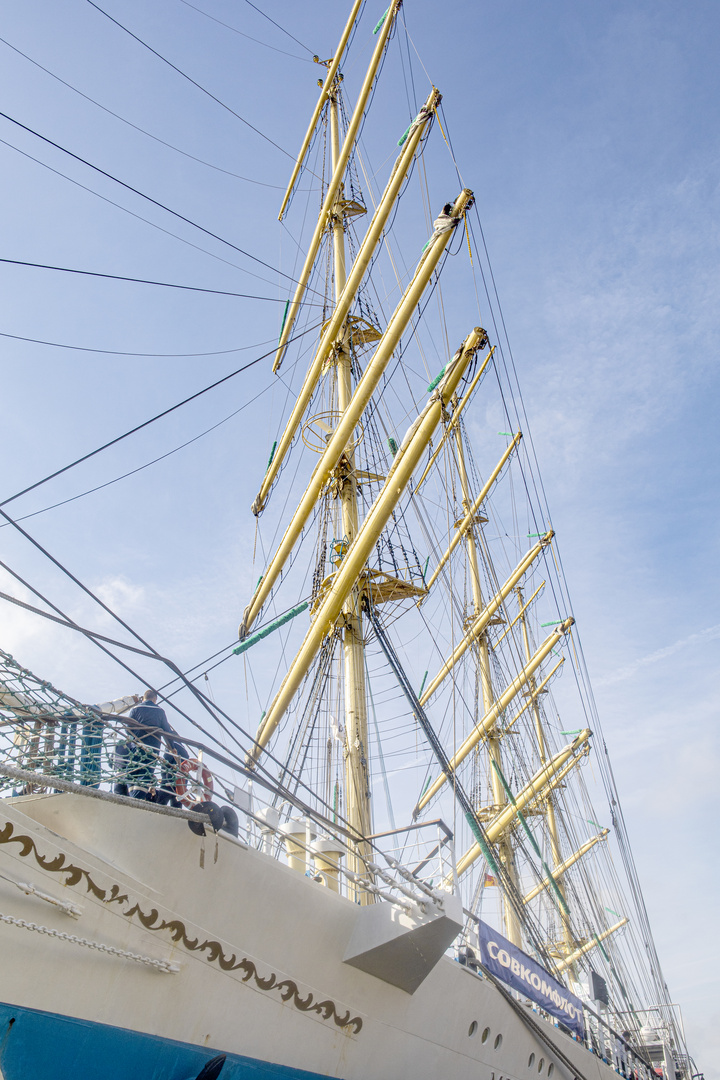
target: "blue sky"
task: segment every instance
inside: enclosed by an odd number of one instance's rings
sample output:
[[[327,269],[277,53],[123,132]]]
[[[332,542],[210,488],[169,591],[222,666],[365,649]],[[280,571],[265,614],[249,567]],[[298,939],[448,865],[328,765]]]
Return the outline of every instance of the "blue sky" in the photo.
[[[684,1012],[691,1049],[707,1075],[718,1075],[717,893],[718,729],[718,284],[718,8],[709,2],[482,2],[434,6],[407,0],[404,19],[422,62],[443,93],[450,140],[464,181],[476,194],[570,589],[667,981]],[[0,118],[2,159],[3,253],[10,258],[257,294],[271,301],[248,301],[2,266],[2,332],[91,348],[169,354],[246,350],[216,356],[122,356],[65,350],[3,338],[4,493],[8,495],[270,348],[276,338],[285,290],[277,276]],[[27,521],[28,529],[169,654],[188,664],[231,640],[253,580],[253,523],[249,511],[285,398],[265,364],[12,506],[16,514],[32,512],[145,464],[240,409],[256,393],[264,396],[190,447],[101,492]],[[4,15],[3,39],[111,110],[217,169],[182,156],[108,115],[2,44],[2,111],[288,274],[293,272],[304,204],[301,191],[285,229],[275,221],[290,159],[168,68],[86,3],[28,0]],[[318,71],[305,48],[331,56],[347,6],[325,0],[304,8],[279,1],[266,11],[303,44],[295,43],[244,3],[210,0],[196,5],[272,48],[247,40],[177,0],[109,0],[105,8],[292,155],[298,147],[316,97]],[[11,611],[4,613],[6,649],[75,696],[106,698],[133,688],[79,645]],[[382,185],[384,164],[411,113],[398,46],[392,45],[364,142]],[[96,618],[36,552],[2,531],[3,559],[79,617]],[[437,130],[428,180],[439,204],[458,192],[455,171]],[[155,228],[18,153],[23,151],[160,227]],[[479,444],[498,418],[479,404],[469,425]],[[466,334],[468,293],[449,299],[449,318]],[[413,53],[417,97],[424,100],[428,84]]]

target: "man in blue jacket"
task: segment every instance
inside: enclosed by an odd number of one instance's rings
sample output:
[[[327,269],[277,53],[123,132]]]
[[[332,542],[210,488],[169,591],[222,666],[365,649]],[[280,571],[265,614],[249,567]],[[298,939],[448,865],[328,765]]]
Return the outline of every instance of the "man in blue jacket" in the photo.
[[[163,788],[156,792],[155,766],[159,758],[159,752],[163,739],[170,752],[165,754],[165,762],[174,764],[180,759],[189,757],[187,751],[168,721],[165,712],[157,703],[158,693],[149,688],[144,694],[142,703],[131,710],[128,716],[133,745],[129,756],[128,785],[134,797],[148,801],[175,802],[171,791]],[[163,773],[170,770],[163,768]]]

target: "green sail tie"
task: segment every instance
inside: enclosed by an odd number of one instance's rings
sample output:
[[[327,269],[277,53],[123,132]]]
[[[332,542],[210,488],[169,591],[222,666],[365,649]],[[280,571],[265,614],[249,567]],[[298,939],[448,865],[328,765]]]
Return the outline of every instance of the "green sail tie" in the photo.
[[[548,879],[560,905],[566,915],[570,914],[568,906],[550,869],[544,860],[537,842],[528,825],[524,815],[517,806],[514,796],[500,768],[493,759],[492,764],[499,777],[507,795],[517,814],[519,820],[535,852]]]
[[[497,862],[493,854],[481,833],[474,815],[470,813],[466,813],[465,817],[469,827],[488,865],[498,880],[501,880],[501,872]]]
[[[406,130],[397,144],[400,149],[403,146],[413,128],[417,123],[420,119],[422,114],[420,112],[411,123]]]
[[[442,369],[438,375],[430,384],[427,388],[427,392],[432,392],[438,385],[442,379],[447,369],[447,364]]]
[[[287,318],[289,308],[290,304],[289,298],[286,302],[283,316],[279,338],[279,342],[282,338],[283,333]]]
[[[271,450],[266,470],[266,475],[270,468],[274,457],[277,446],[277,440],[275,440],[271,449]]]
[[[382,27],[389,13],[390,8],[389,6],[383,15],[376,25],[373,31],[373,35],[376,35]]]
[[[236,647],[232,650],[235,655],[239,655],[286,623],[293,619],[308,608],[309,604],[305,601],[290,610],[276,619],[272,622],[255,633],[246,638]]]

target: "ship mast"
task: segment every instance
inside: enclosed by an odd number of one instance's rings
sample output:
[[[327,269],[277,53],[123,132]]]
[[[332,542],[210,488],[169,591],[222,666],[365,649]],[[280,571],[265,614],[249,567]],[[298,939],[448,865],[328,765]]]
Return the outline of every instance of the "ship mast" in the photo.
[[[335,421],[304,495],[243,616],[239,637],[245,638],[279,576],[312,511],[320,500],[334,498],[338,504],[341,535],[333,559],[338,577],[345,553],[353,546],[360,529],[354,440],[358,423],[472,194],[466,190],[449,206],[447,218],[424,247],[420,262],[384,334],[349,313],[426,129],[442,98],[435,88],[399,142],[400,153],[349,274],[346,269],[345,227],[348,216],[366,212],[364,207],[345,198],[344,181],[364,111],[401,0],[394,0],[375,29],[378,37],[355,108],[343,134],[340,122],[340,89],[342,78],[338,65],[361,4],[356,2],[334,58],[325,62],[329,72],[281,209],[282,217],[308,147],[313,128],[326,106],[330,140],[331,176],[294,297],[288,302],[273,370],[280,365],[322,241],[329,233],[335,308],[324,328],[316,353],[252,508],[255,515],[260,514],[321,377],[327,373],[330,400],[336,391],[336,404],[331,413]],[[363,638],[362,591],[367,586],[358,573],[333,620],[333,629],[342,638],[345,723],[345,819],[355,837],[363,838],[372,834],[369,778],[365,651]],[[247,761],[251,768],[271,736],[306,663],[311,663],[314,652],[309,651],[291,667],[278,697],[267,712]],[[380,342],[359,389],[353,387],[351,349],[352,337],[365,344]],[[348,871],[364,877],[371,846],[359,838],[348,852]],[[371,893],[358,888],[357,899],[362,905],[371,902]]]
[[[371,819],[368,760],[367,707],[365,684],[365,655],[359,590],[356,583],[342,609],[342,633],[344,660],[345,747],[345,815],[349,825],[359,836],[368,836],[372,832]],[[335,486],[336,497],[340,500],[344,551],[354,540],[358,531],[357,485],[353,444],[352,439],[346,446],[338,467],[338,480]],[[341,182],[331,218],[335,303],[337,304],[346,284],[345,219],[344,187]],[[351,365],[347,319],[338,337],[334,352],[339,414],[344,414],[352,398]],[[329,101],[332,170],[334,175],[340,158],[339,92],[340,80],[336,79]],[[348,853],[348,868],[359,875],[364,872],[364,860],[369,857],[369,845],[361,843],[358,851]],[[361,904],[368,903],[372,894],[360,888],[356,897]]]
[[[562,928],[562,950],[564,957],[569,956],[576,947],[571,928],[566,890],[561,876],[557,877],[555,871],[563,863],[556,816],[552,792],[548,792],[544,802],[544,807],[552,857],[553,875],[559,895],[563,902],[558,907]],[[548,759],[541,715],[539,705],[539,695],[547,691],[538,688],[534,675],[528,681],[527,696],[531,704],[531,708],[536,734],[541,765],[546,765]],[[516,590],[519,604],[519,617],[526,659],[530,659],[531,653],[526,611],[527,605],[524,604],[522,588],[518,586]],[[576,973],[573,966],[571,973],[574,978]]]
[[[484,609],[481,587],[473,521],[465,534],[473,600],[472,624]],[[491,676],[487,630],[483,630],[477,641],[483,708],[485,714],[490,711],[495,701]],[[465,460],[461,424],[455,423],[454,431],[461,487],[463,512],[466,517],[472,510],[471,495]],[[502,894],[503,918],[506,936],[515,945],[522,947],[521,925],[517,913],[503,890]],[[498,855],[513,886],[517,891],[519,882],[511,838],[509,832],[498,842]],[[498,774],[498,768],[490,768],[493,793],[493,812],[500,812],[507,805],[507,796]],[[496,726],[487,738],[488,752],[492,761],[502,771],[502,757],[499,733]],[[486,518],[476,518],[475,521],[482,522]]]

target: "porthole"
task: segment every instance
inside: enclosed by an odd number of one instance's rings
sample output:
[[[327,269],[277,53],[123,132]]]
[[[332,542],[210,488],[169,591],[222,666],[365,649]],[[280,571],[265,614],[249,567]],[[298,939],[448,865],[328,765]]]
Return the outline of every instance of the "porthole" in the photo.
[[[468,1031],[468,1036],[471,1037],[475,1035],[477,1031],[478,1025],[477,1021],[474,1020],[470,1025]]]
[[[498,1034],[495,1039],[494,1044],[494,1048],[495,1050],[499,1049],[502,1043],[502,1034]]]
[[[535,1054],[531,1053],[528,1060],[528,1068],[530,1068],[534,1065],[535,1059]]]
[[[544,1058],[540,1057],[538,1064],[538,1073],[542,1072],[542,1071],[544,1064]]]
[[[551,1063],[549,1064],[547,1074],[548,1078],[552,1077],[552,1076],[554,1072],[554,1065],[555,1064]]]
[[[484,1043],[488,1040],[490,1033],[489,1027],[487,1027],[483,1030],[481,1038],[481,1042]]]

